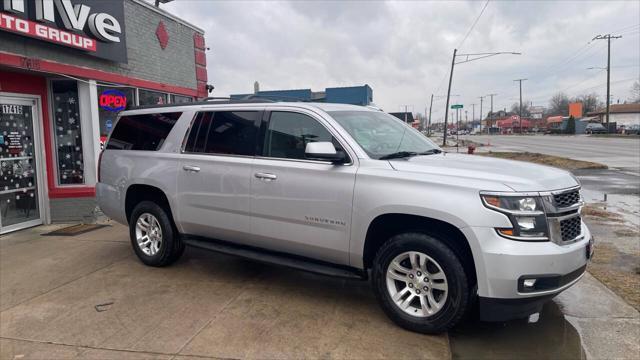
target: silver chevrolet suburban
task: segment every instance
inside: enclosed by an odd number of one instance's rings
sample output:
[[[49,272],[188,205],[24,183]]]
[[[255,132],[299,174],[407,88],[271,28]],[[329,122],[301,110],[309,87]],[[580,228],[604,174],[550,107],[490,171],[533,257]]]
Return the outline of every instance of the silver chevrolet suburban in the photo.
[[[592,251],[592,236],[581,219],[580,183],[568,172],[551,167],[471,155],[447,153],[417,131],[395,117],[370,108],[339,104],[247,100],[243,101],[212,101],[141,108],[122,112],[99,159],[98,202],[106,216],[129,226],[132,246],[140,261],[151,266],[166,266],[177,260],[187,246],[225,253],[327,275],[363,279],[369,279],[384,312],[401,327],[423,333],[438,333],[452,328],[476,305],[482,320],[495,321],[526,317],[540,311],[543,303],[580,280]]]

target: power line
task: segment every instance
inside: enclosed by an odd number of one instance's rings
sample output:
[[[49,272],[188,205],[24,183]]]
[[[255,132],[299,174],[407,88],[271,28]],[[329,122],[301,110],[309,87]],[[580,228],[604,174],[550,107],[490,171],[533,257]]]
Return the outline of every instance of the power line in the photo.
[[[463,44],[467,39],[470,34],[473,30],[476,25],[483,14],[488,5],[490,0],[487,0],[481,11],[478,16],[475,20],[472,25],[467,32],[465,36],[458,46],[456,48],[461,49]]]
[[[471,26],[468,30],[462,41],[460,43],[457,48],[460,48],[464,43],[476,25],[486,9],[490,1],[491,0],[487,0],[480,13]],[[439,82],[437,87],[434,93],[438,93],[446,78],[447,78],[448,72],[445,72],[442,78]]]

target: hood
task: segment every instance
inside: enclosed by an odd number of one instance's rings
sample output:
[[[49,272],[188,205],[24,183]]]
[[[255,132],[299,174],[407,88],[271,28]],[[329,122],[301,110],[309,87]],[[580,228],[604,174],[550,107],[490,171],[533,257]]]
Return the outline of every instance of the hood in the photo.
[[[395,170],[425,174],[425,176],[432,175],[457,177],[471,180],[475,179],[500,183],[520,192],[535,191],[546,191],[563,189],[579,185],[576,179],[567,171],[552,167],[525,162],[474,155],[447,153],[438,154],[390,160],[390,164]]]

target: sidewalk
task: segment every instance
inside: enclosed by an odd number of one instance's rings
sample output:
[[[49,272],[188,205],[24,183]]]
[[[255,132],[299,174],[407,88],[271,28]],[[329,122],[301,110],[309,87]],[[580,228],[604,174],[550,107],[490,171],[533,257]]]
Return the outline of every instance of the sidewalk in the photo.
[[[0,241],[0,359],[148,359],[185,359],[199,357],[242,359],[265,358],[291,359],[312,358],[362,359],[381,358],[403,359],[484,358],[522,358],[581,357],[596,358],[629,357],[639,352],[640,315],[590,275],[548,305],[536,325],[520,321],[499,324],[477,323],[470,319],[449,335],[428,336],[405,331],[389,321],[377,305],[367,282],[328,278],[212,253],[188,250],[179,262],[168,268],[144,267],[131,252],[126,227],[114,225],[74,237],[43,237],[39,234],[52,230],[52,226],[30,229],[4,236]]]

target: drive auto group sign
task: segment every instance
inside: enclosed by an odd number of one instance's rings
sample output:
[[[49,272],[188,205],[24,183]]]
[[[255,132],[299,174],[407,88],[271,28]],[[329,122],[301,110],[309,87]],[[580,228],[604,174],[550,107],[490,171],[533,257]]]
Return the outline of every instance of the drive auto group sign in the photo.
[[[124,32],[124,0],[0,0],[0,30],[27,37],[34,38],[85,52],[90,55],[120,62],[126,62],[126,48]]]

